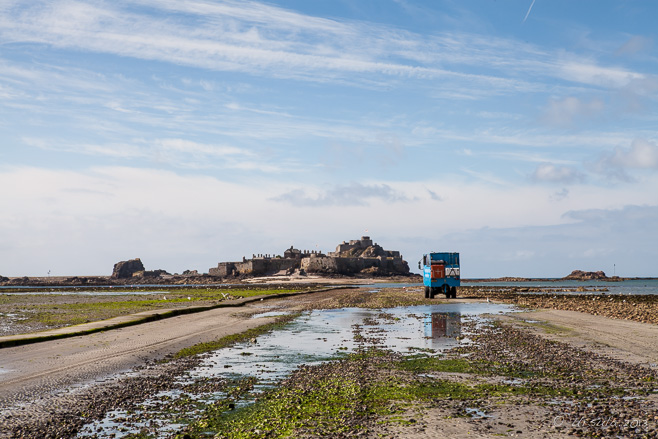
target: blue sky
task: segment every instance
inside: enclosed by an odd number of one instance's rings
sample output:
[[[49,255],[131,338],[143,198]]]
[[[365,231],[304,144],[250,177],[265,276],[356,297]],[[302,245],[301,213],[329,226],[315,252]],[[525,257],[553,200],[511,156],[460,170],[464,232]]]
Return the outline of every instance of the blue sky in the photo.
[[[458,1],[354,0],[274,1],[169,0],[93,1],[54,0],[2,1],[0,10],[0,276],[109,274],[115,262],[140,256],[148,269],[206,271],[218,262],[258,253],[281,254],[287,247],[332,251],[339,242],[367,234],[387,249],[400,250],[412,267],[426,251],[460,251],[464,277],[520,276],[561,277],[575,269],[600,270],[624,276],[658,276],[658,58],[655,20],[658,4],[652,1],[560,0]]]

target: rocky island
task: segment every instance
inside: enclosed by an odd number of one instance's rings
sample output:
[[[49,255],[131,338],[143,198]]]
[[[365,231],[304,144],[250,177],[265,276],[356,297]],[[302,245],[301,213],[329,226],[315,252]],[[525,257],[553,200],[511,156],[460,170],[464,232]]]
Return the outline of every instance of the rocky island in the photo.
[[[335,252],[330,252],[326,255],[318,251],[303,251],[296,249],[292,246],[281,255],[275,255],[263,254],[255,255],[250,259],[243,258],[241,262],[221,262],[215,267],[208,269],[211,276],[226,277],[306,274],[311,273],[334,276],[336,275],[345,276],[363,275],[372,276],[408,275],[410,272],[408,264],[401,256],[399,251],[384,250],[381,246],[373,242],[369,236],[363,236],[358,240],[345,241],[337,246]]]

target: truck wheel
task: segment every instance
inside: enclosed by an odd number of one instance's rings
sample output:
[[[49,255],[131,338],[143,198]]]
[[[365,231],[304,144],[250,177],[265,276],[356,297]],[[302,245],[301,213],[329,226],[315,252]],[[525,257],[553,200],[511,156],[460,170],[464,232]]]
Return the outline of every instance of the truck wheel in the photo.
[[[450,289],[451,288],[446,285],[444,285],[443,288],[446,298],[449,299],[451,296]]]
[[[452,287],[450,288],[451,292],[451,296],[453,299],[456,298],[457,290],[456,292],[456,287]]]
[[[424,288],[424,293],[425,299],[431,298],[430,297],[430,287],[426,286]]]
[[[429,287],[429,299],[434,299],[435,293],[435,288],[431,287]]]

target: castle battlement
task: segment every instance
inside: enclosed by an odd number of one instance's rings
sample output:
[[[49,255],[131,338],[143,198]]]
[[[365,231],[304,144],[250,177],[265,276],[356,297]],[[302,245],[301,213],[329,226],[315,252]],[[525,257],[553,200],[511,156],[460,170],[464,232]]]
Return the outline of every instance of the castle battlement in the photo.
[[[209,274],[222,277],[237,276],[259,276],[277,274],[290,274],[297,272],[350,275],[361,273],[385,275],[394,274],[409,274],[409,268],[407,262],[403,260],[399,251],[393,251],[385,250],[380,246],[372,241],[369,236],[363,236],[358,240],[344,241],[336,247],[336,252],[330,252],[326,255],[319,251],[299,250],[292,246],[284,251],[283,256],[267,254],[253,254],[251,259],[243,258],[242,262],[221,262],[215,267],[209,269]]]

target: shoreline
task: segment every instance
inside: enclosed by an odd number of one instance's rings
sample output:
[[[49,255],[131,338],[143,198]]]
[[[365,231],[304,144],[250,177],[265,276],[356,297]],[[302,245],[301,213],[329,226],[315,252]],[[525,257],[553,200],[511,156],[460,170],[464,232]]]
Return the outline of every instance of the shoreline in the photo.
[[[346,276],[336,275],[332,276],[310,275],[276,275],[252,277],[248,276],[225,278],[205,274],[201,275],[163,275],[150,277],[114,278],[110,276],[46,276],[0,277],[0,294],[4,291],[14,287],[19,289],[28,288],[38,289],[43,288],[111,288],[118,287],[135,288],[155,286],[161,286],[187,288],[195,288],[227,286],[282,283],[280,284],[332,284],[403,283],[423,283],[422,275],[418,274],[387,276]],[[556,283],[565,281],[615,283],[627,281],[657,281],[658,277],[627,277],[575,278],[567,276],[559,278],[536,278],[514,277],[478,278],[462,278],[461,282],[474,284],[487,283],[528,283],[537,282]]]

